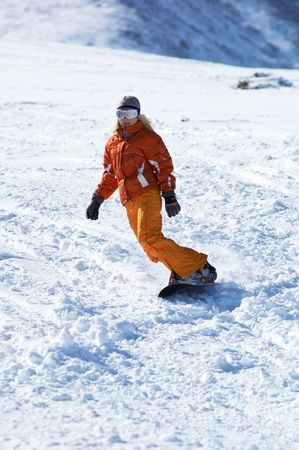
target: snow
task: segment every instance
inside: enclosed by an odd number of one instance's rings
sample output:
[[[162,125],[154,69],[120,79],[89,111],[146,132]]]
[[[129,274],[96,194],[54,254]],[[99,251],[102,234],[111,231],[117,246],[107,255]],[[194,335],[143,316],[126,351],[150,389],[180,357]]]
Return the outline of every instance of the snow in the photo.
[[[215,449],[280,450],[298,448],[298,297],[297,276],[298,222],[299,70],[273,70],[273,74],[292,81],[292,86],[243,91],[234,88],[238,79],[252,74],[248,69],[106,48],[94,48],[68,44],[0,41],[1,84],[1,174],[0,212],[1,232],[0,271],[1,360],[0,379],[0,449],[58,449]],[[220,285],[200,300],[162,301],[156,294],[167,283],[168,273],[164,266],[152,264],[145,256],[128,227],[124,209],[115,195],[101,206],[99,222],[85,220],[85,210],[99,178],[104,144],[111,132],[117,101],[128,92],[141,98],[143,112],[153,119],[153,125],[165,141],[173,157],[176,171],[181,214],[170,221],[164,214],[164,233],[181,243],[208,253],[210,262],[218,268]]]
[[[45,0],[41,2],[36,0],[1,0],[0,17],[0,39],[45,42],[62,42],[118,48],[135,49],[145,52],[244,66],[259,67],[278,67],[299,68],[299,34],[298,25],[299,15],[298,0],[289,0],[285,2],[278,0],[212,0],[146,0]]]

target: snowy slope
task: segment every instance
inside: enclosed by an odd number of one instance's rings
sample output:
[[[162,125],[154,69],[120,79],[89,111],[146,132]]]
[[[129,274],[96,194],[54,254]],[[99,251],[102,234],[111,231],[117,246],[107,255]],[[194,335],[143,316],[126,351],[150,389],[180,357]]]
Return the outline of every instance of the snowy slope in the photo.
[[[1,0],[0,13],[0,37],[8,40],[69,42],[87,45],[108,46],[118,48],[135,49],[152,53],[218,62],[229,64],[257,67],[261,66],[274,67],[299,67],[299,0],[282,1],[278,0],[174,0],[60,0],[45,0],[41,2],[36,0]]]
[[[239,76],[249,74],[247,69],[182,60],[125,51],[56,44],[17,44],[0,42],[1,102],[0,280],[1,365],[0,372],[0,446],[1,450],[58,448],[63,449],[203,449],[294,450],[298,447],[298,311],[297,263],[298,233],[298,157],[299,71],[277,71],[293,82],[295,87],[242,92],[233,88]],[[144,112],[150,117],[172,153],[176,169],[181,214],[172,221],[164,217],[164,233],[184,244],[209,253],[210,262],[218,267],[220,287],[201,301],[171,303],[158,299],[156,294],[168,279],[167,269],[148,261],[129,230],[124,211],[116,195],[102,206],[99,222],[93,224],[85,219],[85,210],[100,173],[103,148],[113,122],[115,104],[124,93],[134,93],[141,98]]]

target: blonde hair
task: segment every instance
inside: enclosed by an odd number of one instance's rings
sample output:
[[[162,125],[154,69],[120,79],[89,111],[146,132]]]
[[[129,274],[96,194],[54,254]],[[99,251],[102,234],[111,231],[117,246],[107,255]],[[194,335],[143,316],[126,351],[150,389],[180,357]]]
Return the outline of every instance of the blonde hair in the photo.
[[[152,131],[154,131],[154,130],[151,124],[151,120],[147,117],[144,115],[142,114],[138,116],[138,118],[143,124],[146,128]],[[120,126],[119,122],[117,119],[116,121],[113,128],[113,132],[115,132]]]

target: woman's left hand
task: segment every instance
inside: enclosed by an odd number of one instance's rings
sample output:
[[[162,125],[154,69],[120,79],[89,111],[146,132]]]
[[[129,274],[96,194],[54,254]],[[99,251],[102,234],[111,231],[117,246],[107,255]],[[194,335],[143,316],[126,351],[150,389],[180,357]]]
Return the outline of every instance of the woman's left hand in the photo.
[[[173,191],[169,191],[171,192],[163,192],[162,195],[165,200],[165,208],[168,215],[168,217],[173,217],[177,215],[180,212],[181,208],[176,198],[175,192]]]

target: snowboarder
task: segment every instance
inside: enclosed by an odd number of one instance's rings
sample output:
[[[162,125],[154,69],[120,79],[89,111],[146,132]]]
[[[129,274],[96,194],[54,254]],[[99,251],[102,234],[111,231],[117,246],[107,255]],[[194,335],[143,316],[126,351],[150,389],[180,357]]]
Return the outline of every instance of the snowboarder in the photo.
[[[88,219],[97,220],[100,206],[118,187],[121,201],[125,207],[130,225],[144,251],[153,262],[162,262],[171,272],[169,284],[183,283],[196,284],[210,283],[216,280],[217,275],[216,269],[207,262],[207,255],[186,247],[182,247],[172,240],[165,237],[162,233],[162,221],[161,212],[162,202],[161,195],[164,199],[166,211],[169,217],[174,217],[179,213],[181,208],[177,200],[175,192],[176,182],[173,172],[173,165],[171,157],[162,139],[153,129],[147,117],[140,113],[140,101],[134,96],[125,96],[118,105],[116,111],[117,121],[113,135],[107,140],[103,159],[104,171],[101,179],[92,197],[92,202],[88,207],[86,213]]]

